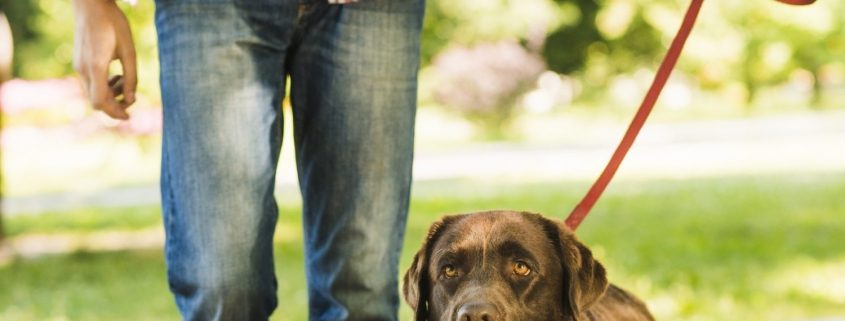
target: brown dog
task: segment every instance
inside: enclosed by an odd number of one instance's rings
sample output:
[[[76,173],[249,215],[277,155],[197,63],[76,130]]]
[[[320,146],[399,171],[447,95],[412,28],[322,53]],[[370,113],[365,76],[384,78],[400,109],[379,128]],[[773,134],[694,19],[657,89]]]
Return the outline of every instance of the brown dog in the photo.
[[[617,287],[608,284],[603,266],[593,258],[591,253],[562,222],[553,221],[536,214],[506,211],[496,211],[445,217],[431,227],[425,241],[405,275],[403,289],[405,299],[415,311],[416,321],[539,321],[624,320],[637,321],[654,320],[643,303],[632,295]]]

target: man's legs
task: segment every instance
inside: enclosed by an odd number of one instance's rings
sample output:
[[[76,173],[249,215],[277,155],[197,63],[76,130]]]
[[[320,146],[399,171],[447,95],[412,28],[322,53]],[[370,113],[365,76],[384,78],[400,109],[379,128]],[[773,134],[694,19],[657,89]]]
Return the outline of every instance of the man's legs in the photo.
[[[417,73],[419,57],[419,41],[424,5],[423,0],[368,0],[344,6],[330,6],[321,1],[313,4],[304,12],[300,42],[290,62],[298,170],[304,202],[304,231],[311,320],[397,320],[398,301],[398,262],[406,221],[411,180]]]
[[[272,241],[278,210],[273,196],[274,176],[281,140],[281,114],[279,108],[284,88],[284,54],[293,24],[296,17],[296,1],[275,1],[283,4],[271,5],[261,1],[212,1],[158,0],[157,5],[156,24],[159,37],[164,124],[162,175],[161,181],[164,222],[167,234],[165,250],[169,283],[184,320],[266,320],[276,306],[276,283],[273,264]]]

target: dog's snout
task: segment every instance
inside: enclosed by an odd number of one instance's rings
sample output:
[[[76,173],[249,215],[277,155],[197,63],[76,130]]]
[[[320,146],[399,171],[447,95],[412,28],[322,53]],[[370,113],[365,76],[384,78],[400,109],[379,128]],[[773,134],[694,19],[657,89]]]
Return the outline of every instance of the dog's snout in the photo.
[[[501,321],[499,316],[496,308],[494,305],[487,303],[468,303],[460,307],[457,314],[457,321]]]

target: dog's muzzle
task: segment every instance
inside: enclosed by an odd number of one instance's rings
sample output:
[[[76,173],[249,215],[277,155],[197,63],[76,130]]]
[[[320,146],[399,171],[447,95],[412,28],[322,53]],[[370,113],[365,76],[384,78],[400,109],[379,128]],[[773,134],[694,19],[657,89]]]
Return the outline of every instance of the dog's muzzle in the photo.
[[[455,321],[501,321],[503,320],[495,305],[490,303],[476,302],[463,304],[457,311],[457,317]]]

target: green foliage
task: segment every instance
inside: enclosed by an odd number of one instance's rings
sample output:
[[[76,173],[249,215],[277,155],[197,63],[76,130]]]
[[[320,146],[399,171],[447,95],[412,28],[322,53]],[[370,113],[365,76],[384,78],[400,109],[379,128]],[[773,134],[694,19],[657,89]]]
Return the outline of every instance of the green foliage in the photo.
[[[772,1],[721,1],[705,4],[705,9],[691,39],[692,45],[684,54],[683,68],[707,88],[723,88],[739,82],[746,88],[746,102],[750,104],[754,102],[758,92],[765,87],[778,86],[795,79],[803,73],[809,73],[814,103],[819,103],[826,80],[820,75],[823,70],[842,63],[845,52],[845,17],[836,13],[845,11],[844,3],[833,1],[821,1],[805,7],[789,6]],[[664,35],[671,30],[665,27],[660,29]]]
[[[463,0],[459,1],[443,0],[429,0],[427,4],[425,21],[422,38],[422,55],[424,64],[430,63],[435,56],[451,44],[465,46],[481,43],[497,42],[501,40],[519,40],[526,41],[536,34],[542,38],[546,31],[555,28],[560,24],[565,22],[558,9],[550,0]]]
[[[546,59],[549,69],[553,71],[566,74],[575,72],[583,68],[588,56],[590,47],[603,42],[595,23],[596,16],[599,10],[599,4],[594,0],[556,0],[555,3],[562,7],[561,12],[573,23],[561,25],[558,29],[551,31],[547,36],[544,42],[543,55]]]
[[[4,10],[8,10],[8,16],[13,33],[14,45],[13,72],[15,76],[31,79],[38,79],[65,75],[72,72],[73,44],[73,18],[71,1],[55,1],[33,0],[27,1],[3,0]]]
[[[659,320],[748,320],[803,319],[842,314],[845,255],[840,245],[845,243],[845,227],[841,223],[841,215],[845,210],[845,173],[711,178],[679,181],[616,181],[578,232],[608,269],[611,280],[643,297]],[[166,284],[161,251],[115,253],[81,253],[30,260],[20,260],[0,269],[0,320],[156,320],[177,319],[177,314]],[[552,217],[562,218],[587,188],[587,182],[510,184],[467,181],[420,183],[415,188],[401,264],[403,269],[408,266],[429,225],[442,214],[505,208],[540,212]],[[305,288],[299,209],[292,208],[281,211],[276,252],[280,305],[272,320],[298,321],[306,319],[307,292]],[[403,305],[401,320],[411,320],[410,310]],[[158,208],[149,206],[147,215],[158,216]]]
[[[38,38],[34,24],[34,18],[39,15],[43,14],[32,1],[4,0],[0,0],[0,11],[4,12],[9,22],[13,35],[14,43],[18,44],[22,43],[31,42]],[[14,60],[20,60],[18,50],[16,50]],[[13,67],[18,68],[19,64]]]
[[[437,55],[451,46],[473,47],[479,44],[515,40],[531,51],[542,55],[549,69],[572,76],[586,84],[587,98],[604,95],[615,78],[644,70],[653,70],[676,30],[688,1],[674,0],[429,0],[427,6],[422,41],[423,66],[429,66]],[[826,90],[840,88],[845,50],[845,15],[834,14],[845,11],[845,4],[838,1],[819,1],[808,7],[789,6],[770,1],[721,1],[705,3],[701,16],[679,65],[679,70],[692,84],[718,94],[740,88],[745,101],[752,102],[760,90],[810,75],[815,105],[821,104]],[[10,20],[15,39],[15,59],[13,67],[16,76],[29,79],[56,77],[71,74],[73,19],[70,1],[36,0],[0,0],[0,4]],[[153,22],[154,2],[147,0],[132,7],[122,4],[132,24],[139,55],[140,92],[155,100],[158,96],[158,69]],[[432,93],[422,92],[425,100]]]

